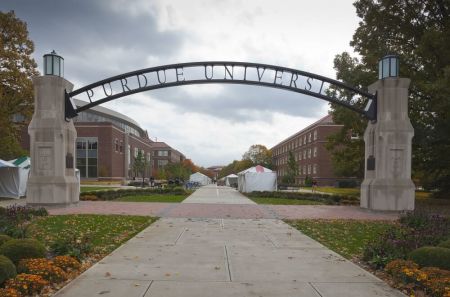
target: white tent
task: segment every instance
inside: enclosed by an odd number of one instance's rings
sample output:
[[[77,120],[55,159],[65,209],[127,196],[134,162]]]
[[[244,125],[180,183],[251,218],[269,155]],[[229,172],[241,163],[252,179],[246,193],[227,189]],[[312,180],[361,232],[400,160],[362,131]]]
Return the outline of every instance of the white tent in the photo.
[[[277,180],[276,173],[269,169],[259,165],[249,168],[245,170],[238,173],[238,190],[241,192],[264,191],[276,191],[277,187]]]
[[[207,176],[199,172],[197,172],[195,173],[190,175],[189,181],[191,182],[198,183],[203,186],[207,185],[212,183],[212,179]]]
[[[238,183],[238,176],[234,174],[231,174],[229,175],[225,177],[224,176],[225,181],[225,185],[230,187],[234,185],[237,185]]]
[[[30,165],[30,161],[29,157],[24,157],[9,161],[0,160],[0,197],[16,198],[17,199],[21,197],[26,195],[26,188],[27,184]]]

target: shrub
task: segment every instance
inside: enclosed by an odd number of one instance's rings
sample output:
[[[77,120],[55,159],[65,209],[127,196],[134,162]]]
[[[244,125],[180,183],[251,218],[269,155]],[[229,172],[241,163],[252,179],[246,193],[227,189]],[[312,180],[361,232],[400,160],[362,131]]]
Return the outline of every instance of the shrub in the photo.
[[[54,266],[55,265],[60,268],[67,272],[71,270],[79,270],[77,269],[81,268],[81,264],[76,258],[69,256],[58,256],[53,259]]]
[[[185,189],[182,187],[176,186],[178,187],[174,187],[171,191],[173,194],[177,194],[181,195],[186,193]]]
[[[409,253],[420,247],[427,246],[432,246],[436,245],[443,240],[449,237],[450,233],[450,219],[442,216],[414,212],[402,217],[399,226],[393,226],[367,245],[365,249],[363,259],[377,268],[383,267],[389,262],[395,259],[406,259]]]
[[[52,261],[45,258],[38,258],[34,259],[23,259],[19,262],[18,269],[19,272],[24,273],[32,274],[41,276],[43,279],[47,280],[52,283],[57,283],[65,280],[68,278],[64,270],[57,266]]]
[[[81,238],[75,233],[67,233],[63,238],[59,238],[50,245],[50,252],[56,255],[68,255],[76,258],[81,260],[91,252],[92,250],[91,238],[88,234],[84,234]]]
[[[47,216],[48,214],[47,210],[44,208],[35,208],[28,206],[23,206],[15,204],[6,208],[6,216],[10,219],[18,221],[30,220],[33,216]]]
[[[13,238],[9,236],[4,234],[0,234],[0,246],[4,244],[6,242],[12,239]]]
[[[95,195],[87,195],[85,194],[80,196],[80,200],[85,201],[97,201],[99,200],[97,196]]]
[[[437,245],[439,246],[437,247],[449,248],[450,250],[450,239],[446,239],[448,240],[443,241]]]
[[[187,192],[181,187],[174,187],[165,189],[159,188],[147,188],[129,189],[109,190],[95,191],[85,192],[79,195],[81,200],[85,200],[94,199],[93,196],[94,196],[99,200],[105,200],[103,201],[113,200],[121,197],[133,195],[140,195],[163,194],[186,194]]]
[[[16,276],[17,272],[16,273],[16,268],[14,264],[11,260],[4,256],[0,255],[0,284],[1,284],[6,280],[10,278],[12,278]]]
[[[21,294],[27,296],[33,296],[40,293],[43,288],[49,283],[40,276],[36,275],[22,273],[18,275],[13,279],[6,281],[5,286],[8,289],[13,289],[17,290]]]
[[[0,254],[2,254],[9,258],[13,263],[17,264],[21,259],[32,258],[41,258],[45,256],[46,250],[44,246],[38,241],[31,239],[13,239],[3,244],[0,248]]]
[[[21,297],[21,295],[16,289],[10,288],[0,288],[0,297]]]
[[[422,267],[435,267],[443,269],[450,270],[450,249],[445,248],[441,247],[433,247],[427,246],[416,249],[409,254],[409,258]]]

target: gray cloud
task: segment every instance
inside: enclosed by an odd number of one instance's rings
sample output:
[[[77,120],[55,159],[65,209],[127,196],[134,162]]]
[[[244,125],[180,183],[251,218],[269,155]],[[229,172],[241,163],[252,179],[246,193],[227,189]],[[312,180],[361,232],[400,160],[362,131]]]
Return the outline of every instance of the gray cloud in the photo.
[[[174,31],[158,32],[155,17],[151,10],[142,11],[138,14],[131,14],[124,9],[115,10],[110,7],[121,5],[119,1],[59,0],[35,1],[17,0],[3,0],[0,4],[1,11],[14,10],[17,16],[27,22],[31,38],[35,43],[35,58],[40,65],[42,55],[54,49],[65,58],[66,77],[74,77],[78,82],[89,83],[116,74],[153,65],[146,65],[145,57],[152,56],[162,59],[175,54],[186,36]],[[127,1],[122,5],[128,5]]]
[[[153,91],[152,96],[156,99],[166,103],[170,103],[176,106],[178,112],[194,112],[206,114],[228,120],[241,122],[256,121],[271,121],[273,113],[276,112],[293,116],[299,116],[307,118],[316,117],[320,117],[323,113],[323,107],[326,103],[324,101],[300,94],[291,92],[264,87],[233,85],[226,85],[223,91],[217,94],[211,95],[204,95],[200,98],[184,91],[183,87],[173,88]]]

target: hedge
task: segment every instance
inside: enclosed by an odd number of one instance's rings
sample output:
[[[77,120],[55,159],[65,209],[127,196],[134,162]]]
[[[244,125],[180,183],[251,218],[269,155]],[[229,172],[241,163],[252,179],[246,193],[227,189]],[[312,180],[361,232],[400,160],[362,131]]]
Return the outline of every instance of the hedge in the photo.
[[[244,193],[247,197],[252,198],[281,198],[288,199],[307,200],[318,201],[322,202],[326,204],[335,205],[344,204],[355,205],[359,205],[359,198],[355,196],[339,195],[334,195],[315,193],[296,192],[266,191],[255,191],[250,193]]]
[[[124,196],[141,195],[163,194],[184,195],[189,193],[183,188],[181,187],[175,187],[171,188],[151,188],[129,189],[107,190],[98,191],[94,191],[84,192],[80,194],[80,200],[112,200],[117,199]]]

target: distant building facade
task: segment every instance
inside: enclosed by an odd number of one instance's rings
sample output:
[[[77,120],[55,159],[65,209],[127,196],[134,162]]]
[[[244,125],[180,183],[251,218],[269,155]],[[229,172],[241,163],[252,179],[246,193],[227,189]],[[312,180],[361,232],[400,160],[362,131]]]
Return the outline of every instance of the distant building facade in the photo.
[[[183,154],[179,152],[162,142],[154,142],[149,137],[147,131],[143,130],[136,121],[120,113],[101,106],[97,106],[79,113],[74,119],[74,124],[77,131],[76,150],[76,166],[80,171],[81,179],[107,180],[122,180],[131,179],[143,175],[133,171],[134,159],[141,153],[147,165],[145,171],[145,177],[152,177],[153,169],[162,164],[166,164],[170,162],[180,162],[185,158]],[[29,151],[29,138],[26,127],[22,132],[22,146]],[[76,106],[82,106],[88,103],[75,99]],[[167,160],[159,163],[158,160]]]
[[[182,162],[186,159],[185,155],[170,146],[164,142],[152,142],[152,169],[153,167],[152,175],[156,175],[157,171],[161,169],[169,163],[177,163]]]
[[[342,126],[334,123],[331,115],[328,115],[323,118],[279,143],[272,148],[272,160],[277,174],[278,182],[281,183],[282,179],[288,172],[288,166],[289,152],[292,152],[298,167],[298,174],[295,178],[296,184],[303,185],[306,177],[309,177],[316,181],[318,185],[323,186],[327,185],[331,186],[335,185],[338,180],[345,179],[335,175],[333,171],[333,167],[331,159],[331,153],[326,149],[327,137],[341,130]]]

